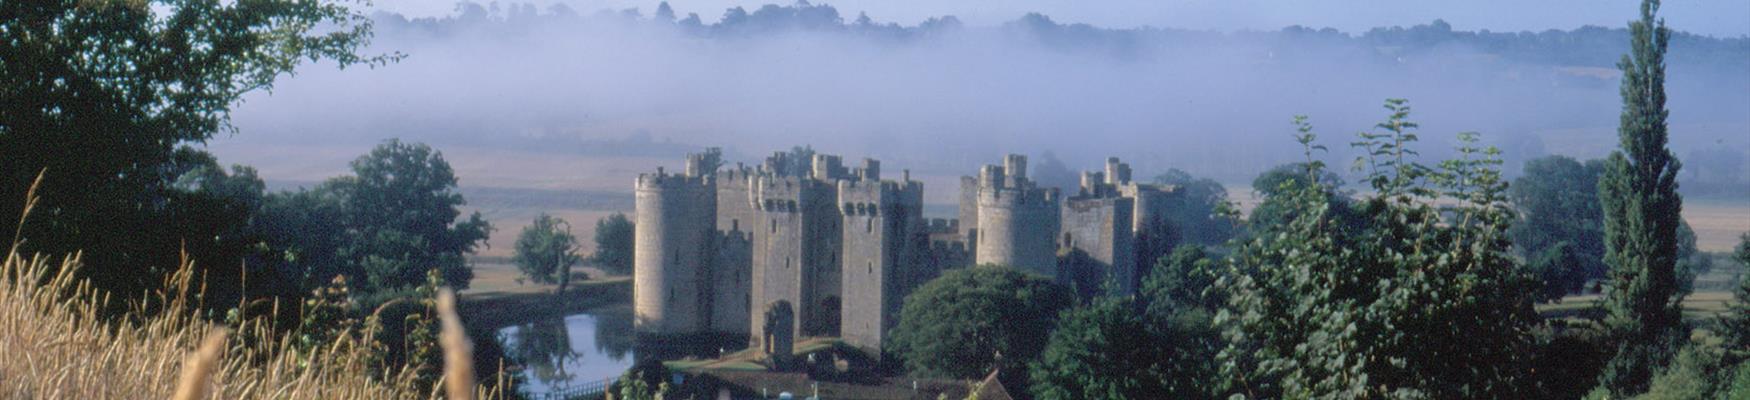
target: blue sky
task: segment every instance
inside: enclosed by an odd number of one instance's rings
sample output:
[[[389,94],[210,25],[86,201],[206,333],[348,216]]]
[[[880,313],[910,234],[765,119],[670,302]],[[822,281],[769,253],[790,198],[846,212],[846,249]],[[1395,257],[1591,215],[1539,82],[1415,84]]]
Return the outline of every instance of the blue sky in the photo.
[[[1096,1],[1042,0],[815,0],[835,7],[849,19],[862,10],[877,20],[910,25],[932,16],[954,15],[973,25],[993,25],[1016,18],[1028,12],[1041,12],[1058,21],[1087,23],[1107,27],[1147,26],[1223,30],[1251,29],[1272,30],[1295,24],[1357,32],[1376,26],[1413,25],[1441,18],[1460,30],[1488,29],[1498,31],[1570,29],[1584,25],[1622,26],[1636,15],[1639,0],[1174,0],[1122,0]],[[1667,1],[1661,13],[1673,28],[1715,36],[1750,36],[1750,0]],[[695,12],[708,22],[716,20],[727,7],[740,6],[751,9],[766,3],[789,4],[789,0],[677,0],[669,2],[679,13]],[[417,17],[449,14],[457,0],[378,0],[375,8]],[[648,14],[659,1],[631,0],[523,0],[543,6],[561,1],[580,11],[638,8]]]

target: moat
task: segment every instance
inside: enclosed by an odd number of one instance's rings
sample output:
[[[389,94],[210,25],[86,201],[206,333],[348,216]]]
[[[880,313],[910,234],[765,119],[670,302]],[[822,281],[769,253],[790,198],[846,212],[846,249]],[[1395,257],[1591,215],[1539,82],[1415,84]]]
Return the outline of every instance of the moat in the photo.
[[[497,337],[508,357],[522,367],[514,373],[522,379],[521,392],[536,396],[590,383],[619,377],[641,357],[652,357],[662,360],[673,360],[690,357],[711,357],[722,351],[739,351],[746,338],[735,339],[732,344],[716,340],[715,348],[705,349],[703,344],[684,346],[637,339],[633,329],[633,311],[631,305],[622,303],[558,317],[543,319],[536,322],[505,327],[497,330]]]
[[[632,331],[632,311],[629,305],[622,304],[500,329],[497,334],[507,356],[523,366],[516,374],[524,379],[523,392],[532,395],[538,395],[581,384],[619,376],[635,362],[635,341]]]

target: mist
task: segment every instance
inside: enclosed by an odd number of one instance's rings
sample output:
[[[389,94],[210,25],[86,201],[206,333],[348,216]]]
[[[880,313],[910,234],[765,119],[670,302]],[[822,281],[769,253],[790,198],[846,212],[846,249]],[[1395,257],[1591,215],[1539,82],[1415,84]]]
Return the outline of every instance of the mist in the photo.
[[[1387,115],[1380,105],[1387,98],[1410,98],[1428,162],[1445,156],[1460,131],[1480,132],[1485,143],[1502,146],[1512,171],[1519,160],[1546,154],[1598,157],[1613,149],[1620,105],[1614,61],[1626,51],[1626,32],[1617,27],[1509,35],[1454,31],[1443,22],[1405,21],[1407,28],[1381,28],[1372,33],[1296,27],[1273,31],[1197,31],[1166,28],[1113,29],[1056,22],[1038,13],[996,26],[967,26],[951,16],[899,23],[860,19],[855,11],[803,4],[745,11],[677,10],[673,21],[650,5],[643,10],[587,11],[517,5],[502,8],[464,4],[454,16],[415,19],[379,12],[372,52],[407,54],[401,62],[369,69],[313,65],[248,98],[232,115],[238,134],[213,140],[224,148],[310,143],[365,146],[393,137],[435,144],[579,153],[657,148],[655,156],[718,145],[740,162],[795,145],[810,145],[821,152],[882,159],[888,168],[962,175],[1007,153],[1053,154],[1072,169],[1094,169],[1107,156],[1124,157],[1144,178],[1174,167],[1227,182],[1245,182],[1270,166],[1303,158],[1289,122],[1294,115],[1309,115],[1329,153],[1319,157],[1342,167],[1353,157],[1346,144]],[[1750,156],[1750,39],[1678,35],[1668,60],[1672,147],[1678,155],[1721,148]],[[1412,44],[1388,41],[1419,35],[1433,38]],[[1599,38],[1596,42],[1550,43],[1550,39]],[[703,25],[689,11],[721,22]]]

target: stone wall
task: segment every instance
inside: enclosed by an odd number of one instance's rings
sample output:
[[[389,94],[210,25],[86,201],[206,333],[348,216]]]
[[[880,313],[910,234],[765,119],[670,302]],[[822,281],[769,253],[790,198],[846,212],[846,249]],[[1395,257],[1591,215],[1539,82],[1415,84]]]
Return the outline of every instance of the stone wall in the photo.
[[[708,300],[699,294],[710,290],[705,283],[710,277],[708,264],[714,255],[711,249],[715,195],[704,178],[685,175],[670,175],[660,171],[655,174],[641,174],[635,184],[636,223],[634,253],[634,272],[638,278],[634,286],[635,330],[641,333],[662,334],[692,333],[709,327]]]
[[[1065,201],[1062,209],[1060,247],[1082,251],[1097,264],[1101,280],[1113,282],[1121,294],[1134,294],[1141,283],[1133,245],[1134,233],[1131,224],[1133,220],[1134,202],[1131,198],[1113,197],[1109,198],[1076,198]]]

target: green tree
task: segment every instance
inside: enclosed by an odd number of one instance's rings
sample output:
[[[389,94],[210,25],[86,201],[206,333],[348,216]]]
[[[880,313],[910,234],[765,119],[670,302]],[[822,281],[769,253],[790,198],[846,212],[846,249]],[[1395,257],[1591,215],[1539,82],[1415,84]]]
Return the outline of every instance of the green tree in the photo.
[[[1733,257],[1740,267],[1738,287],[1734,291],[1734,296],[1737,300],[1721,318],[1720,322],[1728,353],[1728,362],[1743,363],[1750,359],[1750,233],[1745,233],[1740,235],[1740,242],[1733,253]],[[1744,372],[1750,375],[1750,369]]]
[[[596,246],[594,252],[590,258],[591,262],[603,269],[618,274],[630,274],[633,266],[634,236],[635,225],[622,213],[617,212],[597,221],[593,240]]]
[[[1308,174],[1310,161],[1279,165],[1261,174],[1252,181],[1253,194],[1262,200],[1251,211],[1245,224],[1246,232],[1256,232],[1268,230],[1272,226],[1284,223],[1292,218],[1294,208],[1289,200],[1290,196],[1280,196],[1299,189],[1314,188],[1324,193],[1325,200],[1329,205],[1328,210],[1339,216],[1338,220],[1348,221],[1353,218],[1341,217],[1349,214],[1350,199],[1340,189],[1345,183],[1340,176],[1321,167],[1316,177]],[[1310,124],[1303,124],[1298,128],[1311,130]]]
[[[1575,247],[1564,241],[1548,247],[1536,254],[1529,262],[1528,266],[1531,272],[1540,282],[1537,298],[1539,302],[1551,302],[1558,301],[1568,294],[1580,291],[1586,280],[1584,268],[1584,260],[1576,253]]]
[[[1509,232],[1519,253],[1529,258],[1545,253],[1551,248],[1564,243],[1579,263],[1578,267],[1583,279],[1604,279],[1608,272],[1603,262],[1604,250],[1603,213],[1598,194],[1598,182],[1604,170],[1604,162],[1600,160],[1579,161],[1565,156],[1547,156],[1526,162],[1521,176],[1513,181],[1508,194],[1520,217]]]
[[[1161,313],[1190,309],[1200,309],[1212,311],[1220,307],[1225,301],[1217,291],[1209,290],[1224,273],[1216,258],[1211,257],[1202,246],[1182,246],[1166,257],[1160,259],[1148,277],[1144,279],[1141,291],[1151,302],[1147,305],[1151,310],[1159,307]]]
[[[385,63],[393,57],[367,57],[356,54],[369,40],[371,28],[369,17],[337,0],[191,1],[47,0],[0,2],[0,216],[0,230],[22,233],[22,252],[60,254],[83,253],[83,273],[99,286],[120,293],[135,293],[161,283],[161,275],[176,266],[182,241],[207,241],[167,215],[175,200],[184,144],[199,143],[228,128],[229,108],[247,93],[266,88],[304,62],[326,59],[344,66]],[[212,279],[208,287],[229,287],[241,260],[206,254],[194,254]],[[27,190],[39,173],[44,173],[40,206],[22,229],[17,225]]]
[[[513,261],[526,277],[538,283],[558,283],[557,292],[563,292],[571,276],[571,268],[582,259],[577,253],[577,240],[570,232],[570,225],[565,220],[542,213],[528,226],[521,231],[515,243]]]
[[[1619,129],[1620,149],[1611,154],[1599,184],[1600,199],[1604,210],[1605,263],[1610,266],[1611,286],[1604,299],[1605,324],[1612,329],[1617,343],[1615,355],[1600,378],[1602,384],[1618,397],[1644,392],[1654,371],[1668,362],[1675,341],[1681,341],[1681,295],[1678,279],[1678,236],[1682,199],[1676,191],[1680,163],[1666,147],[1668,140],[1664,58],[1671,32],[1655,17],[1659,4],[1657,0],[1645,0],[1641,6],[1641,18],[1631,23],[1631,53],[1622,57],[1617,66],[1623,71],[1621,90],[1623,108]]]
[[[1289,218],[1279,224],[1264,226],[1224,261],[1230,270],[1221,286],[1229,293],[1228,305],[1215,318],[1227,343],[1219,356],[1229,393],[1247,398],[1522,398],[1533,388],[1523,378],[1529,375],[1530,329],[1537,321],[1530,296],[1531,280],[1516,263],[1504,233],[1513,216],[1506,203],[1496,150],[1475,148],[1475,134],[1461,134],[1460,158],[1444,161],[1435,169],[1414,162],[1415,123],[1408,121],[1409,107],[1401,100],[1387,100],[1391,117],[1354,144],[1365,153],[1357,162],[1375,192],[1352,206],[1359,224],[1347,223],[1322,185],[1285,184],[1279,194]],[[1307,156],[1306,181],[1317,183],[1324,164],[1312,159],[1315,137],[1302,119],[1298,120]],[[1457,204],[1443,210],[1431,205],[1443,199]]]
[[[1234,237],[1239,222],[1232,216],[1222,210],[1228,201],[1226,187],[1212,179],[1195,177],[1184,171],[1176,169],[1170,169],[1153,179],[1156,183],[1176,186],[1181,195],[1175,199],[1180,202],[1168,214],[1169,227],[1174,231],[1172,237],[1178,238],[1178,243],[1184,243],[1204,245],[1219,245]],[[1152,260],[1157,257],[1147,257]]]
[[[342,202],[341,211],[346,222],[345,238],[337,252],[340,259],[367,278],[368,286],[379,291],[412,288],[424,282],[426,269],[437,269],[445,285],[459,289],[468,288],[473,273],[463,257],[488,237],[491,227],[476,211],[468,219],[458,221],[465,199],[456,191],[457,181],[451,168],[440,153],[423,144],[410,144],[391,139],[351,163],[355,175],[334,178],[325,184],[337,193]]]
[[[1040,354],[1056,322],[1058,313],[1074,304],[1073,296],[1067,289],[1045,278],[1021,272],[1009,267],[988,265],[952,270],[921,286],[904,300],[898,323],[885,346],[887,351],[900,357],[909,371],[918,376],[969,379],[980,378],[995,368],[1003,369],[1006,386],[1019,389],[1027,387],[1007,380],[1011,377],[1025,378],[1025,366]]]
[[[1190,399],[1209,397],[1204,391],[1206,372],[1199,369],[1208,364],[1197,358],[1200,340],[1173,329],[1163,321],[1157,323],[1141,312],[1139,303],[1130,298],[1102,297],[1086,307],[1065,311],[1039,360],[1031,366],[1032,392],[1039,399],[1134,399],[1157,398]]]

